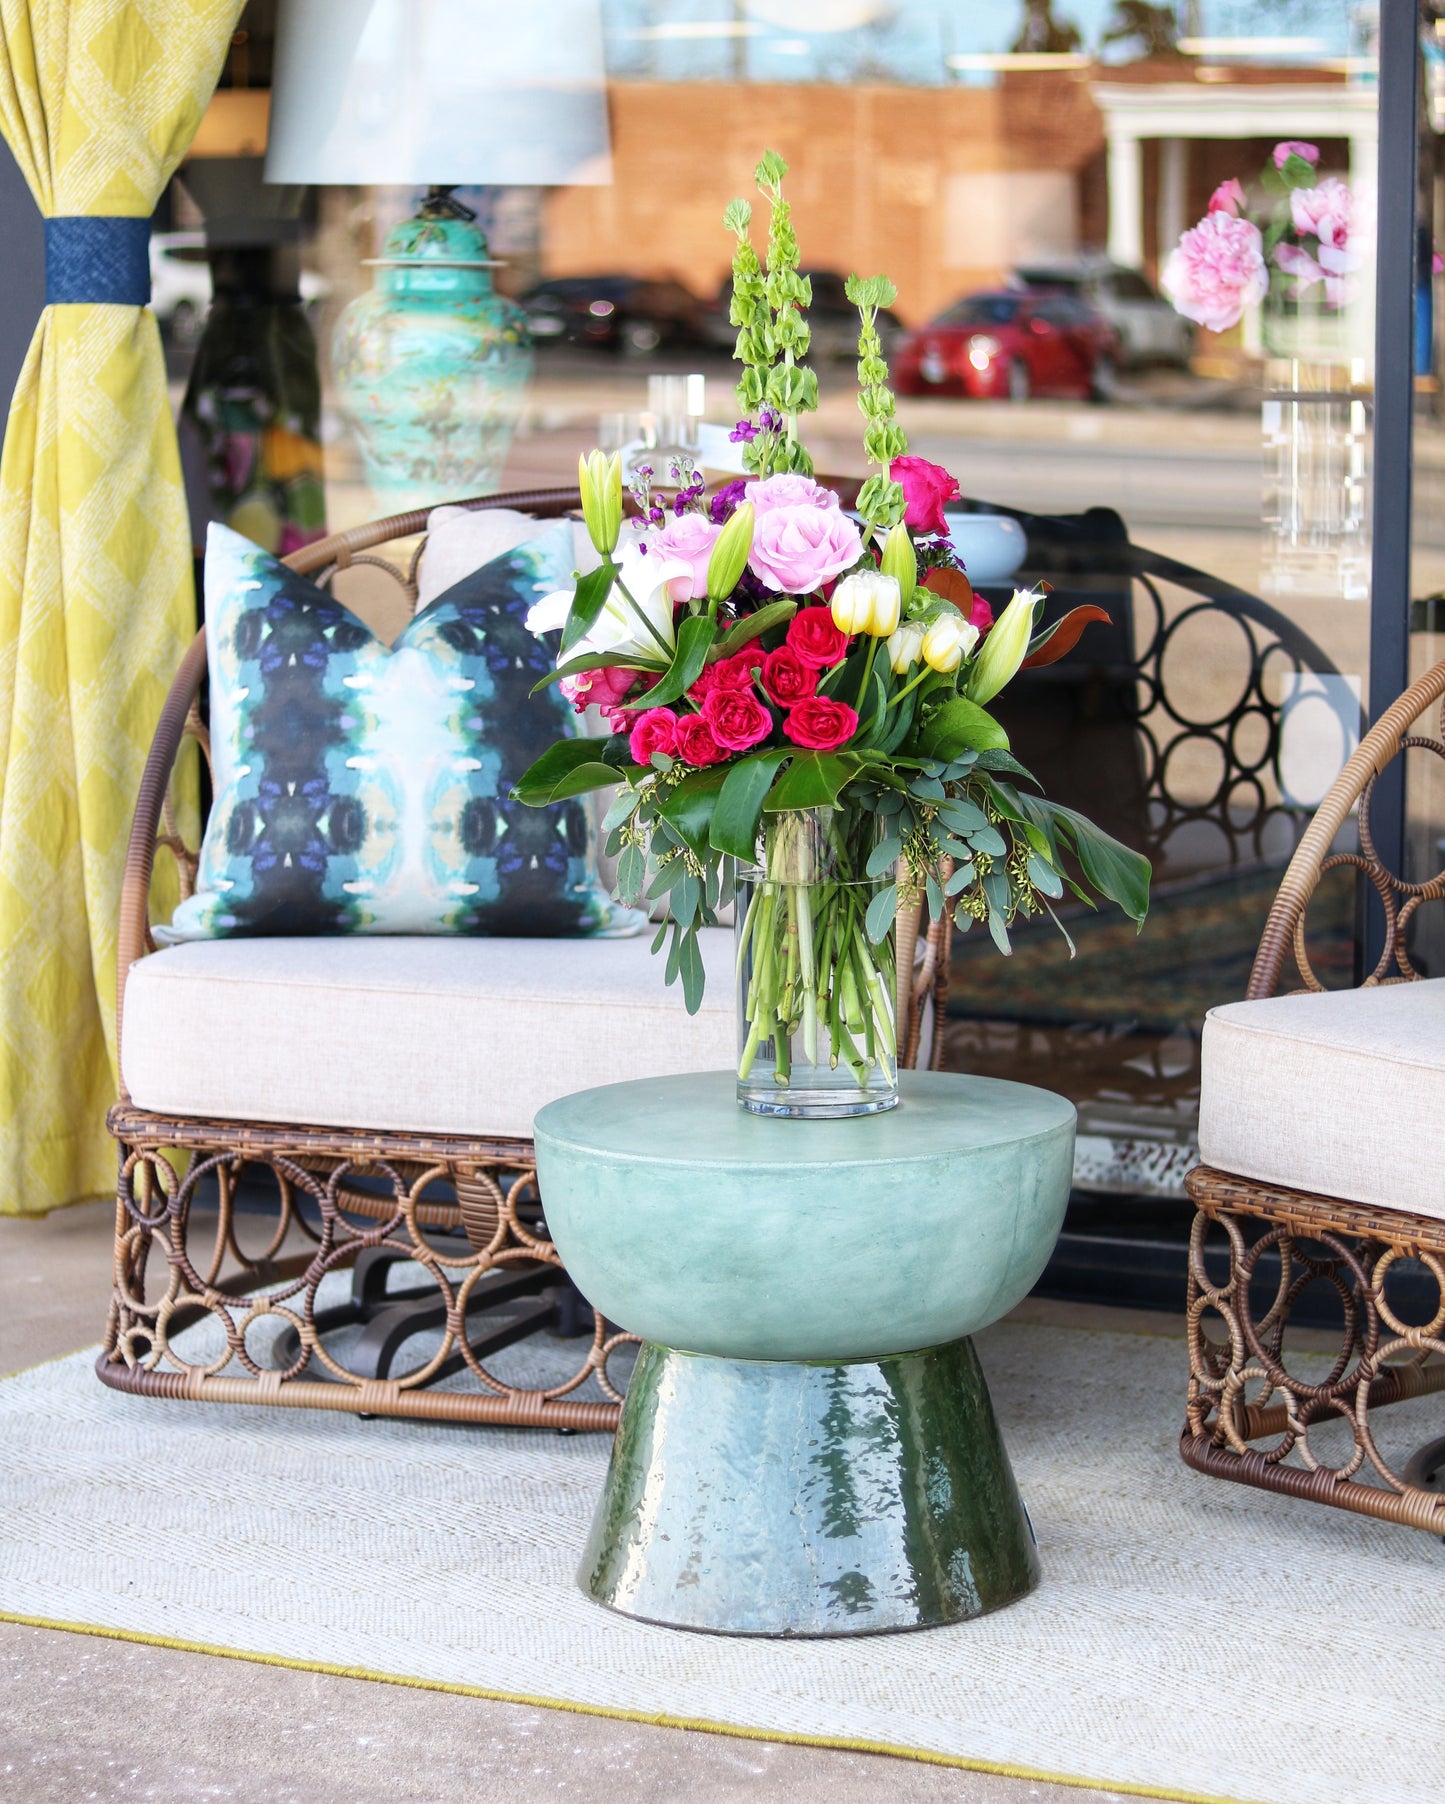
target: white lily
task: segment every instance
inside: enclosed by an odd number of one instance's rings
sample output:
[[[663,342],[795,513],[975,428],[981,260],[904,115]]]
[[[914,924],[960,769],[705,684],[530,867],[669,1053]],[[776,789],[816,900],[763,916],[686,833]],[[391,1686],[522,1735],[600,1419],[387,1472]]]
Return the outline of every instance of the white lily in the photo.
[[[674,603],[670,585],[692,577],[692,566],[684,561],[633,547],[624,553],[616,582],[588,633],[571,648],[559,662],[565,664],[589,655],[636,656],[641,664],[655,665],[671,657],[675,648]],[[533,606],[526,618],[527,627],[535,636],[564,627],[573,600],[572,590],[551,593]]]

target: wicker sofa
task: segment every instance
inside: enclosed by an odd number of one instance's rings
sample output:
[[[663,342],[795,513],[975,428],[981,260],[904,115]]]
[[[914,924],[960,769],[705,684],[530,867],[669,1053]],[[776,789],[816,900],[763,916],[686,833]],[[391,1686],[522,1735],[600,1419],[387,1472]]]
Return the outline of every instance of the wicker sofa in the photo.
[[[728,1066],[734,1054],[730,932],[703,934],[709,989],[700,1015],[687,1017],[678,988],[667,989],[646,941],[369,937],[215,940],[156,949],[148,917],[156,853],[174,858],[187,894],[197,867],[170,800],[177,757],[188,737],[208,749],[199,703],[207,660],[203,634],[188,651],[167,700],[146,769],[131,835],[119,924],[121,1096],[109,1119],[120,1149],[113,1304],[98,1373],[107,1385],[144,1395],[597,1430],[614,1426],[621,1396],[607,1366],[622,1341],[570,1287],[548,1236],[532,1163],[531,1118],[552,1097],[606,1081]],[[370,565],[414,608],[429,516],[414,512],[334,536],[286,560],[325,586],[349,566]],[[941,931],[919,940],[917,917],[899,923],[907,1057],[928,1060],[941,1027],[947,946]],[[524,1382],[495,1368],[497,1353],[543,1331],[576,1354],[552,1382]],[[465,503],[559,518],[578,506],[576,491],[547,489]],[[209,1340],[185,1334],[210,1320]]]

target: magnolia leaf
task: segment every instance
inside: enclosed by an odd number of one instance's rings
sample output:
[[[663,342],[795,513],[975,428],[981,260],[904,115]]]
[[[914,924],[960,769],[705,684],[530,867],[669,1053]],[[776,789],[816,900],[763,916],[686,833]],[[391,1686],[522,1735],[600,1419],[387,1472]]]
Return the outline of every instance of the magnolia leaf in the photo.
[[[1007,750],[1009,742],[1007,733],[997,720],[982,707],[963,696],[956,696],[926,715],[919,734],[920,749],[926,754],[949,760],[965,750],[979,751]]]
[[[920,585],[948,602],[967,617],[971,615],[974,601],[974,590],[966,574],[961,570],[939,566],[930,568],[921,574]]]
[[[773,813],[829,806],[836,803],[839,793],[852,776],[854,767],[835,754],[805,751],[795,755],[787,769],[772,788],[765,802],[765,812]]]
[[[786,750],[773,749],[745,758],[730,767],[715,806],[710,831],[711,846],[716,850],[749,861],[755,857],[757,839],[764,803],[778,769],[789,754]]]
[[[704,614],[686,617],[678,628],[676,652],[671,665],[658,684],[646,694],[646,702],[649,707],[663,706],[679,699],[700,675],[716,632],[715,623]]]
[[[527,805],[540,806],[550,802],[554,788],[577,768],[600,761],[601,750],[609,743],[608,739],[581,737],[560,740],[549,747],[523,774],[511,792],[512,798]],[[618,774],[609,768],[607,782],[615,782]]]
[[[751,641],[772,629],[789,621],[797,611],[797,603],[790,600],[781,600],[766,605],[733,625],[713,646],[708,662],[716,661],[729,656]]]
[[[1111,623],[1113,618],[1104,608],[1091,605],[1073,608],[1045,631],[1034,638],[1020,669],[1040,668],[1056,662],[1074,648],[1087,625],[1094,622]]]
[[[597,619],[611,591],[617,567],[607,558],[600,567],[578,579],[571,608],[563,630],[561,649],[563,655],[583,638]]]

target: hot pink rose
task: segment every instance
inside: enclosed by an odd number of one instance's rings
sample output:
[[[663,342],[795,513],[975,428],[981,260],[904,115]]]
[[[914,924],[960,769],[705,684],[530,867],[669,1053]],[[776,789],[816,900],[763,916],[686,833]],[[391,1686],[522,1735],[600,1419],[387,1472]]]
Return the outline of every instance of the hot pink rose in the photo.
[[[707,572],[713,546],[721,529],[699,513],[689,512],[673,519],[659,532],[648,539],[649,547],[658,553],[690,564],[692,568],[691,583],[679,578],[669,586],[673,601],[685,601],[706,596]]]
[[[761,668],[761,685],[771,701],[780,708],[789,708],[816,693],[818,678],[817,668],[805,662],[793,648],[785,644],[763,656]]]
[[[812,606],[801,608],[789,624],[785,641],[803,663],[817,669],[828,668],[840,662],[847,653],[850,638],[835,624],[829,607]]]
[[[776,592],[804,595],[815,591],[821,584],[853,565],[862,555],[862,541],[856,524],[837,508],[804,504],[774,507],[757,516],[749,564],[766,588]]]
[[[761,655],[755,647],[749,647],[744,651],[706,666],[688,692],[699,704],[713,691],[718,689],[745,690],[752,686],[752,667],[761,661]]]
[[[837,494],[801,474],[783,473],[761,480],[752,480],[745,485],[745,498],[753,504],[757,516],[781,507],[806,506],[835,510],[840,507]]]
[[[948,531],[943,505],[960,494],[958,483],[945,469],[920,457],[910,455],[895,458],[890,466],[890,478],[902,486],[905,499],[905,525],[923,534],[943,534]]]
[[[1219,211],[1208,214],[1194,227],[1184,233],[1165,265],[1160,283],[1179,313],[1217,333],[1236,325],[1247,307],[1262,300],[1269,286],[1259,229],[1247,220]]]
[[[994,622],[994,615],[990,604],[975,591],[973,595],[969,618],[970,622],[981,634],[987,632]]]
[[[1232,215],[1239,215],[1246,203],[1246,195],[1241,183],[1235,178],[1230,178],[1216,188],[1209,200],[1207,211],[1211,213],[1222,211]]]
[[[1289,140],[1278,143],[1273,149],[1272,158],[1275,168],[1280,171],[1292,155],[1297,156],[1313,167],[1317,165],[1320,157],[1319,147],[1303,141]]]
[[[857,729],[860,719],[854,709],[829,697],[814,696],[802,701],[785,716],[782,729],[787,737],[802,748],[831,751],[845,743]]]
[[[630,754],[636,763],[646,765],[656,752],[672,757],[676,753],[677,717],[672,710],[660,707],[642,713],[631,727],[629,742]]]
[[[604,710],[615,710],[623,701],[637,680],[637,671],[619,667],[601,669],[580,673],[574,677],[562,679],[558,685],[559,691],[571,702],[578,713],[595,704]]]
[[[731,752],[745,751],[767,736],[772,726],[772,717],[751,690],[714,689],[705,699],[702,716],[718,745]]]
[[[703,767],[724,761],[728,754],[717,742],[707,721],[699,714],[688,714],[678,720],[676,738],[677,757],[690,766]]]

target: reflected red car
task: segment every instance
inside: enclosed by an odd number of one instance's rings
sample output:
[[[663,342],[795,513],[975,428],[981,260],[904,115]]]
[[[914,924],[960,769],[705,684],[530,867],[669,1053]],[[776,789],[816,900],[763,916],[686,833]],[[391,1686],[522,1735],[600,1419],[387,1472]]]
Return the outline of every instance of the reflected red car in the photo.
[[[968,295],[929,325],[909,335],[894,358],[893,379],[896,392],[906,395],[947,395],[1020,401],[1039,396],[1108,400],[1114,394],[1122,347],[1116,329],[1099,314],[1070,295],[1004,291]]]

